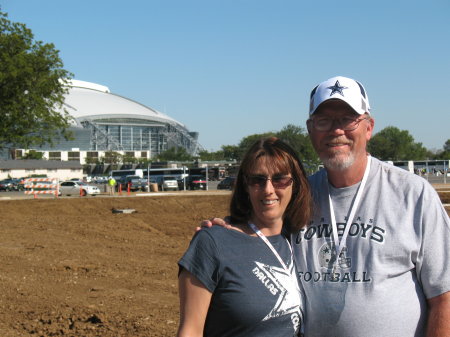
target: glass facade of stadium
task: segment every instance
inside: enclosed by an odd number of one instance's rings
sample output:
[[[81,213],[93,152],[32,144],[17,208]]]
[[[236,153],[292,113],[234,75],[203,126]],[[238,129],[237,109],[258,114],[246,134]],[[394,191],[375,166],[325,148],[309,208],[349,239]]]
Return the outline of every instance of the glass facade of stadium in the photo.
[[[174,146],[181,146],[191,153],[196,144],[195,142],[198,135],[192,132],[188,132],[188,136],[176,128],[169,124],[150,122],[146,120],[119,118],[114,119],[99,119],[91,121],[82,121],[81,123],[85,129],[89,131],[86,136],[89,140],[91,150],[99,150],[104,151],[108,150],[117,151],[149,151],[153,156],[161,153]]]
[[[117,150],[121,149],[129,151],[133,150],[137,150],[141,151],[150,149],[151,153],[160,153],[163,151],[167,150],[167,140],[163,133],[158,132],[162,129],[159,127],[147,125],[144,121],[125,119],[119,120],[112,120],[105,119],[95,121],[97,128],[91,128],[92,150],[102,150],[115,148]],[[110,136],[108,137],[103,137],[104,133]],[[86,123],[88,129],[90,125]]]

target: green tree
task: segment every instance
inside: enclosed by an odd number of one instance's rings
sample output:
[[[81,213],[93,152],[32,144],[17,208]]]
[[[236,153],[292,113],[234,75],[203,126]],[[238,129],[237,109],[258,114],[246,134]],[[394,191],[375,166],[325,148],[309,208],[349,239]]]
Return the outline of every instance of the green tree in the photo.
[[[401,130],[396,127],[390,126],[385,128],[373,136],[368,145],[369,152],[376,157],[382,160],[390,160],[394,161],[403,160],[425,160],[429,155],[428,150],[420,143],[414,142],[414,139],[407,130]]]
[[[225,160],[238,160],[239,152],[239,147],[235,145],[222,145],[221,148],[223,152],[223,156]]]
[[[199,158],[203,161],[217,161],[224,160],[224,151],[221,150],[217,151],[210,152],[206,150],[199,152]]]
[[[70,138],[70,133],[67,129],[70,124],[71,117],[63,107],[64,95],[67,91],[67,80],[73,75],[63,68],[63,63],[59,56],[59,51],[55,49],[54,45],[34,40],[33,32],[23,24],[11,22],[7,18],[7,14],[0,11],[0,114],[1,118],[0,129],[0,148],[20,146],[27,148],[31,145],[42,145],[46,143],[53,144],[53,141],[63,136],[67,139]]]
[[[244,137],[237,146],[231,145],[222,146],[225,160],[233,159],[240,161],[245,153],[253,143],[260,139],[274,136],[279,138],[286,142],[294,148],[303,162],[307,166],[311,166],[315,169],[320,162],[317,155],[314,150],[308,134],[306,132],[304,128],[292,124],[288,124],[281,130],[277,132],[268,132],[259,134],[255,134]]]
[[[146,158],[138,158],[137,161],[140,167],[146,168],[149,164],[150,165],[152,161],[150,159]]]
[[[306,162],[312,164],[315,166],[320,162],[313,148],[309,137],[304,128],[292,124],[288,124],[281,130],[277,132],[269,132],[257,134],[253,134],[242,138],[238,145],[226,145],[222,146],[223,158],[226,160],[235,160],[240,161],[245,153],[256,141],[260,139],[274,136],[279,138],[286,142],[294,148],[304,163]]]
[[[448,139],[445,143],[443,147],[443,150],[439,151],[435,154],[434,159],[437,159],[450,160],[450,139]]]
[[[41,160],[43,157],[43,152],[39,152],[34,150],[30,150],[24,155],[22,159],[36,159]]]
[[[125,164],[133,164],[138,162],[137,158],[132,155],[126,154],[125,154],[122,159],[122,162]]]
[[[292,124],[288,124],[280,131],[276,133],[276,136],[284,141],[294,148],[299,156],[303,161],[319,162],[318,157],[313,147],[310,139],[308,134],[304,128]]]
[[[101,157],[99,161],[101,162],[99,163],[114,164],[118,164],[123,162],[123,157],[120,153],[113,151],[106,151],[104,157]]]
[[[288,124],[280,131],[276,133],[276,136],[284,141],[290,145],[297,153],[302,162],[304,167],[308,174],[316,172],[320,161],[313,147],[309,136],[305,129],[301,127],[292,124]]]
[[[88,165],[94,164],[98,164],[101,162],[97,159],[99,158],[87,157],[85,159],[86,164],[90,164]]]
[[[158,155],[157,158],[161,161],[189,161],[193,159],[191,155],[187,152],[185,148],[179,147],[172,147]]]
[[[262,138],[264,138],[271,137],[277,135],[273,132],[268,132],[260,134],[255,134],[244,137],[240,142],[238,146],[237,156],[236,160],[241,160],[248,149],[258,140]]]

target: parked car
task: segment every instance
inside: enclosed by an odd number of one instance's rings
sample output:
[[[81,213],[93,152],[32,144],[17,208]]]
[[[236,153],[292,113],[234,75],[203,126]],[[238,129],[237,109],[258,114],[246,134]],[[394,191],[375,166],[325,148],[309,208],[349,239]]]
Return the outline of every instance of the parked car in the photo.
[[[207,182],[205,177],[200,175],[191,175],[185,178],[186,190],[206,190],[207,188]],[[178,187],[180,190],[184,190],[184,183],[183,179],[179,179],[181,180],[178,180]]]
[[[14,184],[12,179],[7,179],[0,181],[0,191],[12,191],[16,188],[14,188]]]
[[[231,190],[233,189],[236,178],[237,177],[231,176],[224,178],[223,180],[219,182],[218,186],[217,184],[217,189],[226,189]]]
[[[123,180],[119,181],[122,186],[122,191],[126,191],[128,188],[128,184],[130,187],[130,191],[137,191],[141,190],[142,191],[146,191],[147,189],[148,184],[147,179],[145,179],[135,175],[130,175],[132,176],[126,176]]]
[[[13,189],[16,191],[23,191],[24,189],[24,183],[23,179],[22,179],[14,178],[16,179],[11,179],[13,184]]]
[[[83,196],[90,195],[94,196],[101,193],[97,186],[89,185],[83,182],[79,181],[65,181],[60,184],[59,191],[59,195],[81,195]]]
[[[13,179],[5,179],[1,181],[0,182],[0,192],[1,190],[6,191],[20,191],[24,190],[24,183],[21,179],[15,178],[11,178]]]
[[[169,190],[178,190],[178,182],[176,178],[172,176],[162,176],[158,181],[158,187],[159,189],[164,191]]]

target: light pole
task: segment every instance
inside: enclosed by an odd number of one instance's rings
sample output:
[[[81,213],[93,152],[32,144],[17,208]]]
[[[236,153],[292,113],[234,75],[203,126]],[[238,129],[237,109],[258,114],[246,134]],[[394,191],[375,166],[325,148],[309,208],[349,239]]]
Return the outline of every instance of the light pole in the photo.
[[[149,160],[147,167],[147,192],[150,192],[150,167],[151,163]]]
[[[209,190],[208,175],[208,164],[206,164],[206,190]]]

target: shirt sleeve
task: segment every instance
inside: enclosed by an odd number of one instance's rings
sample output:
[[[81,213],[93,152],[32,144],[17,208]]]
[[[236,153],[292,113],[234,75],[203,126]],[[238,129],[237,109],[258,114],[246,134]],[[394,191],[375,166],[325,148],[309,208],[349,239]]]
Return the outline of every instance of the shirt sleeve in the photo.
[[[218,253],[218,249],[215,241],[207,229],[202,229],[196,233],[191,242],[188,249],[178,263],[179,267],[187,270],[199,280],[211,293],[214,292],[218,282],[218,270],[219,266]]]
[[[432,187],[426,188],[423,197],[421,222],[422,220],[422,243],[416,267],[418,277],[421,282],[426,297],[431,298],[450,291],[450,221],[446,211],[443,206],[437,193]]]

